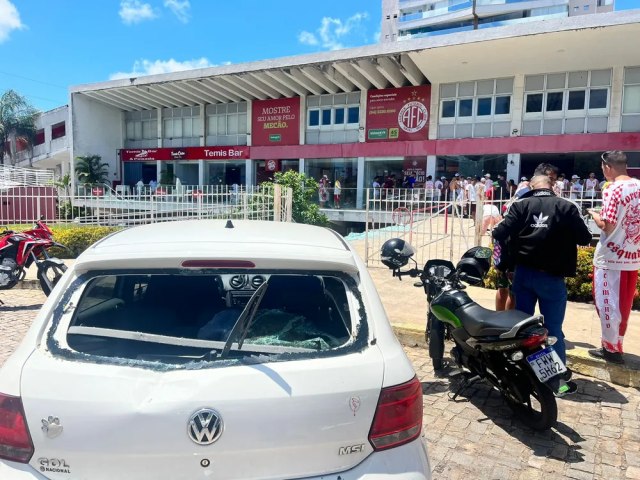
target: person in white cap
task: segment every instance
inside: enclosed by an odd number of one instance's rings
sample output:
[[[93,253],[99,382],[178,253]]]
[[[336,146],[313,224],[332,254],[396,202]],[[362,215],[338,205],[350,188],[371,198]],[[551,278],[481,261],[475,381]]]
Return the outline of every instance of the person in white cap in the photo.
[[[529,191],[530,191],[530,186],[527,177],[523,176],[520,180],[521,180],[516,189],[515,196],[516,197],[518,198]]]
[[[491,179],[491,175],[487,172],[484,176],[485,180],[485,197],[488,202],[492,201],[494,196],[494,188],[493,183]]]
[[[580,182],[580,177],[574,174],[571,178],[570,199],[577,200],[582,198],[583,190],[583,186]]]

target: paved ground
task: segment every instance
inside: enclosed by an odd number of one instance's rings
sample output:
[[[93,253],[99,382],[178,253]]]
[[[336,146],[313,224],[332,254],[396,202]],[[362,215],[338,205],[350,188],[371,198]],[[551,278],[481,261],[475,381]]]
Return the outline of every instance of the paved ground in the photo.
[[[435,479],[554,479],[558,478],[589,479],[640,479],[640,395],[637,389],[621,387],[576,375],[580,393],[559,401],[559,422],[557,428],[545,433],[536,433],[519,425],[498,394],[481,383],[467,390],[467,396],[456,402],[449,400],[449,381],[434,377],[426,351],[422,348],[407,347],[406,351],[413,362],[423,385],[425,410],[424,429],[428,442]],[[14,290],[0,293],[0,299],[6,303],[0,309],[0,364],[1,366],[20,341],[44,300],[42,293],[37,290]]]

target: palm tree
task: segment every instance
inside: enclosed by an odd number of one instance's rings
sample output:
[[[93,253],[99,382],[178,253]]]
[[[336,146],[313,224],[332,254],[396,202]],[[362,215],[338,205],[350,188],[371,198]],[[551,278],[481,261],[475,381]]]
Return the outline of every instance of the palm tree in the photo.
[[[75,171],[80,182],[86,184],[102,184],[108,182],[108,170],[109,164],[107,163],[101,162],[102,159],[100,155],[88,155],[86,156],[82,156],[76,157],[76,162]]]
[[[5,154],[13,165],[14,161],[10,141],[12,139],[16,142],[22,142],[27,148],[31,149],[34,142],[36,133],[35,120],[38,114],[35,108],[30,105],[26,99],[13,90],[7,90],[0,98],[0,163],[4,164]]]

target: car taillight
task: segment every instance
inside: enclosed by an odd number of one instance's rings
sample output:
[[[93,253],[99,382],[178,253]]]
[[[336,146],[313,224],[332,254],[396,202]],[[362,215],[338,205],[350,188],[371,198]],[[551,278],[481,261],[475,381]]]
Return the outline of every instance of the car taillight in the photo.
[[[399,446],[415,439],[420,435],[422,423],[423,409],[422,389],[420,381],[415,376],[411,381],[397,386],[385,388],[381,391],[369,436],[369,440],[373,447],[377,451]]]
[[[34,447],[27,426],[22,403],[20,397],[5,395],[0,393],[0,458],[27,464],[34,452]]]
[[[530,336],[526,338],[522,341],[522,347],[529,348],[534,347],[542,344],[546,342],[547,336],[546,330],[544,334],[535,334]]]

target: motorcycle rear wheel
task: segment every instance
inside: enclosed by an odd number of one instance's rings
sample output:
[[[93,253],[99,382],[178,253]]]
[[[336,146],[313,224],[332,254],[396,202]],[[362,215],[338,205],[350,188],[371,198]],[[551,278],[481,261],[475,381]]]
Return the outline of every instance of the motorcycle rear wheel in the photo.
[[[62,276],[67,269],[66,265],[59,265],[50,263],[41,268],[38,273],[38,278],[41,287],[45,295],[49,296],[51,292]]]
[[[525,397],[525,402],[520,402],[512,395],[506,392],[502,393],[508,404],[517,417],[527,426],[538,431],[542,431],[547,430],[554,426],[557,420],[557,406],[556,399],[551,390],[534,378],[527,376],[528,378],[519,385],[521,395]]]

